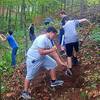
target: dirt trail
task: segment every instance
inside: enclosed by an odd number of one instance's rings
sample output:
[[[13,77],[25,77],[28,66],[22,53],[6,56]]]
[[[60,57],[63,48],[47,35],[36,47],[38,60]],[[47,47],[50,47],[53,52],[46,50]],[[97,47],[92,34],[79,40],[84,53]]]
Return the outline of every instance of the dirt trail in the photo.
[[[67,77],[64,73],[61,68],[61,66],[58,66],[57,71],[57,78],[60,79],[64,80],[64,85],[56,88],[55,90],[50,88],[50,78],[48,74],[47,75],[47,71],[43,71],[39,73],[37,77],[33,80],[31,84],[31,88],[28,90],[31,92],[32,100],[100,100],[99,94],[93,98],[92,99],[92,94],[90,99],[86,96],[88,95],[84,96],[82,93],[83,96],[80,96],[81,91],[83,90],[80,90],[85,88],[86,81],[85,78],[86,76],[87,78],[88,74],[84,72],[88,71],[86,72],[90,71],[89,73],[94,71],[95,69],[96,71],[96,72],[100,70],[99,66],[100,64],[100,58],[99,54],[96,53],[100,48],[98,49],[96,45],[90,42],[89,45],[90,43],[89,47],[85,48],[86,49],[81,50],[81,55],[79,55],[80,64],[75,66],[75,64],[72,69],[73,75],[72,77]],[[7,80],[7,86],[9,89],[10,90],[6,92],[8,93],[2,94],[2,100],[19,100],[20,94],[23,89],[24,76],[23,71],[25,64],[20,64],[20,67],[18,67],[10,78],[4,77],[4,80]],[[98,88],[100,88],[100,85],[98,85]],[[100,80],[99,78],[98,80]],[[89,81],[91,81],[90,79]]]

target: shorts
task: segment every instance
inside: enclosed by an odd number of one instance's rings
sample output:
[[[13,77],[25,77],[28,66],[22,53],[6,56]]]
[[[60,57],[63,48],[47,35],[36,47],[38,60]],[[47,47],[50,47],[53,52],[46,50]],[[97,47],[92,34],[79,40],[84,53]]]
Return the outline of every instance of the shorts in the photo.
[[[73,51],[74,49],[77,53],[79,50],[79,42],[72,42],[74,43],[65,44],[66,52],[68,57],[74,56],[73,55]]]
[[[50,70],[55,69],[55,68],[57,65],[56,61],[52,58],[50,56],[46,56],[44,57],[40,58],[42,59],[34,60],[32,59],[27,57],[26,64],[27,68],[27,72],[26,79],[31,80],[35,77],[40,68],[44,67],[45,68],[48,70]]]

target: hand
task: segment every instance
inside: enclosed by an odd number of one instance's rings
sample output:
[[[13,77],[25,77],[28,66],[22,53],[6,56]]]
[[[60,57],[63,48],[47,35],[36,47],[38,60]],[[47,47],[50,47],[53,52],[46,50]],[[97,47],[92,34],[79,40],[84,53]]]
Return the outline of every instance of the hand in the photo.
[[[61,65],[65,67],[69,67],[68,66],[67,62],[62,62]]]
[[[52,52],[57,50],[57,47],[55,45],[51,48]]]
[[[65,47],[63,46],[61,46],[61,50],[64,51],[65,49]]]
[[[53,48],[57,49],[56,45],[54,45]]]

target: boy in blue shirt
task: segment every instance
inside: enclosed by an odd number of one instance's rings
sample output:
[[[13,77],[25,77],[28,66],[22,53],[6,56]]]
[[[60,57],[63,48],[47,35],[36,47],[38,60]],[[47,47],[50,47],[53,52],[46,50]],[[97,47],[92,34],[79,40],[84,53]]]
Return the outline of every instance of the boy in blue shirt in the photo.
[[[18,45],[16,41],[13,36],[13,31],[9,31],[8,34],[8,36],[6,38],[3,34],[4,39],[2,39],[3,41],[7,40],[9,44],[12,49],[11,60],[12,58],[11,64],[15,69],[16,65],[16,56],[18,48]]]

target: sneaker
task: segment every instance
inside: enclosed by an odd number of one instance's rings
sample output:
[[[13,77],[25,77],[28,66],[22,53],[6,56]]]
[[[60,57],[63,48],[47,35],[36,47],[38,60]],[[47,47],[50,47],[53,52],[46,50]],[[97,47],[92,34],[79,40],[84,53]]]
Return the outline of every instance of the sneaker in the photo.
[[[73,57],[72,60],[73,65],[75,65],[79,64],[79,63],[76,57]]]
[[[65,71],[65,75],[69,76],[70,78],[72,75],[72,73],[70,69],[69,68]]]
[[[55,82],[51,82],[51,87],[59,86],[63,85],[64,81],[60,80],[55,80]]]
[[[22,98],[26,100],[30,99],[29,100],[31,99],[31,97],[28,92],[24,91],[23,90],[21,97]]]

